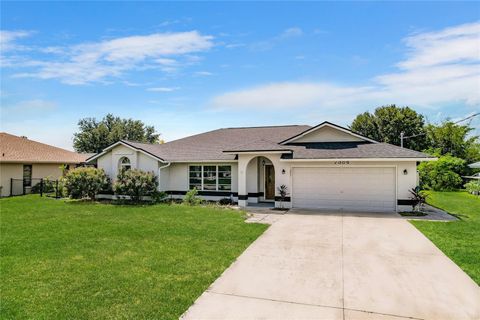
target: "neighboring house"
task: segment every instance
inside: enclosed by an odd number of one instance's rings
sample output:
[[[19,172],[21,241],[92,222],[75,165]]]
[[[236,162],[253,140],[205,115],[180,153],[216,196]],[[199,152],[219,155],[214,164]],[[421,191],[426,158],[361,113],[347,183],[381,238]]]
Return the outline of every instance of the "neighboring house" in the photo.
[[[323,209],[383,211],[393,211],[411,203],[409,190],[417,186],[418,182],[416,166],[419,161],[435,160],[423,153],[375,141],[327,121],[315,127],[300,125],[219,129],[162,144],[146,144],[122,140],[108,147],[102,152],[88,159],[104,170],[114,181],[121,168],[135,168],[155,173],[159,181],[159,189],[179,198],[194,186],[205,199],[216,200],[231,196],[241,206],[259,202],[274,202],[276,206]],[[282,185],[287,186],[289,194],[281,204],[278,189]]]
[[[61,165],[73,166],[84,162],[88,155],[84,154],[80,154],[56,147],[30,140],[25,137],[20,137],[2,132],[0,134],[0,176],[1,196],[20,195],[18,194],[28,193],[31,187],[38,183],[40,179],[48,177],[56,179],[62,175]]]

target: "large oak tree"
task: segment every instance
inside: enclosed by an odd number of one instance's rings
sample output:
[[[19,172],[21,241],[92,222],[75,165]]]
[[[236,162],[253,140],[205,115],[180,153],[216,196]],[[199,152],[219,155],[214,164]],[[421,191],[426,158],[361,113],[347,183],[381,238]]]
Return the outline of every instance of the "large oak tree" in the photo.
[[[78,123],[79,131],[74,134],[73,144],[74,148],[77,152],[94,153],[100,152],[107,146],[120,140],[128,140],[146,143],[160,143],[160,134],[156,133],[154,127],[145,125],[141,120],[123,119],[108,113],[103,119],[99,121],[94,118],[82,118]]]

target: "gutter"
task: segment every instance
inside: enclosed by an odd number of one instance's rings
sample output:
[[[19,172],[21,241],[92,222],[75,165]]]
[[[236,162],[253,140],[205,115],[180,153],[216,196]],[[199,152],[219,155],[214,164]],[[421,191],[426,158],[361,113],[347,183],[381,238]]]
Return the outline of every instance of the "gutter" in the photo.
[[[167,164],[158,168],[159,173],[160,175],[161,170],[170,166],[171,164],[171,162],[168,162]]]
[[[170,166],[171,164],[171,162],[168,162],[167,164],[158,168],[158,190],[161,191],[160,189],[161,185],[161,170]]]
[[[367,161],[376,162],[380,162],[382,161],[387,162],[391,162],[414,161],[435,161],[439,158],[309,158],[302,158],[300,159],[280,159],[280,162],[316,162],[339,161],[348,161],[369,162]]]

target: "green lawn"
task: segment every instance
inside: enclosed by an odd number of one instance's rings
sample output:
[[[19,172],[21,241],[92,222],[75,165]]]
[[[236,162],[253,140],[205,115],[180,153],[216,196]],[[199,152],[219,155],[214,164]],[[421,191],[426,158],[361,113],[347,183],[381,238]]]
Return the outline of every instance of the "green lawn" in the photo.
[[[27,319],[177,319],[194,301],[267,227],[263,225],[244,223],[243,213],[231,210],[209,207],[191,207],[179,205],[122,206],[58,200],[36,196],[24,196],[0,200],[1,221],[0,260],[0,319]]]
[[[414,225],[432,241],[439,248],[467,273],[478,284],[480,284],[480,197],[471,195],[466,192],[429,192],[429,196],[426,201],[436,207],[441,208],[450,213],[458,217],[461,221],[445,222],[410,221]]]

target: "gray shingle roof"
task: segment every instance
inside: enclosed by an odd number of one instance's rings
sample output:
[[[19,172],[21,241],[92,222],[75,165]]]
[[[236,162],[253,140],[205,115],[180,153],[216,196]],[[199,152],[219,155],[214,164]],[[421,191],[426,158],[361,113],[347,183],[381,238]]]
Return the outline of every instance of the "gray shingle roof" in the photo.
[[[192,136],[162,144],[147,144],[129,141],[124,142],[166,161],[197,161],[234,160],[236,152],[259,151],[287,151],[282,157],[297,159],[369,158],[428,158],[427,154],[384,143],[356,142],[293,143],[281,145],[279,143],[312,127],[303,125],[293,125],[291,126],[253,127],[220,129]]]
[[[291,148],[289,146],[281,145],[276,142],[271,141],[264,139],[256,140],[242,144],[243,145],[236,146],[230,149],[224,150],[224,152],[230,153],[238,152],[259,151],[257,150],[268,151],[291,151]]]
[[[124,142],[167,161],[182,161],[223,160],[235,160],[235,155],[222,152],[255,141],[264,140],[273,143],[277,143],[306,130],[311,127],[304,125],[290,125],[288,126],[250,127],[242,128],[225,128],[187,137],[162,144],[146,144],[128,141]]]

